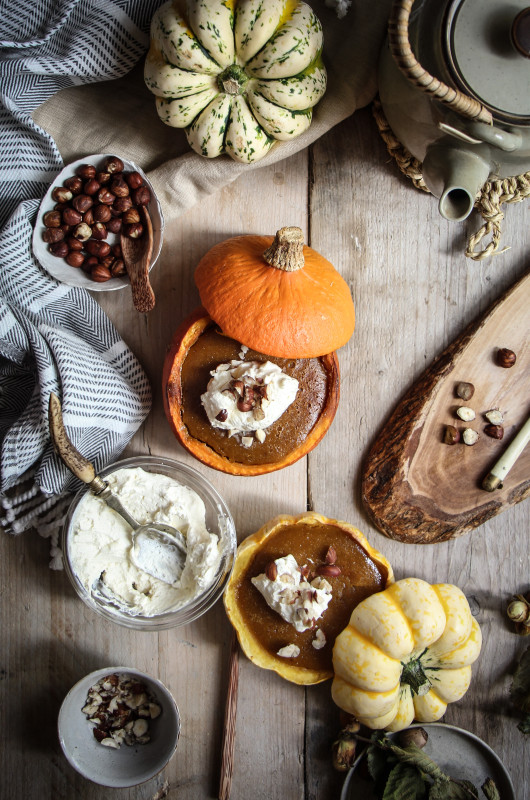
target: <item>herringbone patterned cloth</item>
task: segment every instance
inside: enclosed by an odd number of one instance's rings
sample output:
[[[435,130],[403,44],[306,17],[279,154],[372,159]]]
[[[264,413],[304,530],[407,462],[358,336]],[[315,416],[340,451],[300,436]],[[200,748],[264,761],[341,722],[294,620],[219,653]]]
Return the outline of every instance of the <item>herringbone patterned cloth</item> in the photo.
[[[100,469],[120,454],[151,408],[150,387],[143,370],[89,292],[59,284],[42,269],[32,256],[31,237],[41,196],[64,163],[53,140],[31,120],[31,112],[60,89],[78,84],[110,79],[126,74],[147,50],[149,22],[159,0],[7,0],[0,0],[0,264],[0,482],[4,527],[16,533],[39,521],[55,523],[62,495],[75,486],[75,481],[54,454],[48,433],[47,406],[51,390],[62,399],[65,425],[76,447]]]

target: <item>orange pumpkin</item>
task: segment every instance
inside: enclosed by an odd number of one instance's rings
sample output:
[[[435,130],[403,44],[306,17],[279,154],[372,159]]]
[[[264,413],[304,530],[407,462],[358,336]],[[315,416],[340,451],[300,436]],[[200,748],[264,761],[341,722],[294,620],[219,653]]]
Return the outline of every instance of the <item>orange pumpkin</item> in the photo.
[[[183,418],[184,405],[183,401],[182,368],[189,351],[206,329],[215,324],[204,308],[199,307],[180,326],[175,333],[166,355],[163,371],[163,398],[166,415],[175,436],[185,449],[204,464],[229,474],[250,476],[264,474],[289,466],[312,450],[325,435],[335,415],[339,398],[339,368],[336,353],[331,353],[319,358],[327,376],[327,390],[324,404],[316,423],[302,442],[281,458],[268,463],[250,464],[231,460],[216,451],[204,441],[191,435]]]
[[[231,238],[212,247],[200,261],[195,272],[195,279],[203,306],[226,335],[261,353],[286,358],[311,358],[331,353],[346,343],[352,335],[355,324],[354,306],[349,287],[332,264],[316,251],[304,245],[302,231],[296,227],[287,227],[279,230],[274,238],[269,236],[248,235]]]

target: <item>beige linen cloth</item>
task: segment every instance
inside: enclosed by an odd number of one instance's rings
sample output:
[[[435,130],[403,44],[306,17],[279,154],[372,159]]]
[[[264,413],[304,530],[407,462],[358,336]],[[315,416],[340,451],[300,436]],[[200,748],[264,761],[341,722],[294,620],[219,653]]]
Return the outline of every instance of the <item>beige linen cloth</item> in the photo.
[[[309,0],[324,28],[324,59],[328,73],[327,92],[315,109],[311,127],[296,139],[276,144],[262,160],[250,165],[239,164],[225,155],[209,160],[190,151],[183,131],[163,125],[156,112],[154,97],[145,86],[143,80],[143,59],[125,78],[61,90],[33,113],[34,121],[53,137],[66,163],[90,154],[112,152],[131,160],[147,172],[161,202],[166,221],[170,221],[201,200],[233,181],[245,171],[271,165],[305,148],[356,110],[370,103],[377,91],[377,62],[385,37],[392,0],[354,0],[344,17],[339,18],[334,8],[319,0]],[[330,5],[341,5],[330,0]]]

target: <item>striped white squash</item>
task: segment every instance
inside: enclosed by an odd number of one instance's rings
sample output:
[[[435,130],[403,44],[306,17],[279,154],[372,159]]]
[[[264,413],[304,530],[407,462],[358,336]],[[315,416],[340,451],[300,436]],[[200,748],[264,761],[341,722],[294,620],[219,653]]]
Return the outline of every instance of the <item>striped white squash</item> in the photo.
[[[323,42],[322,27],[310,6],[299,0],[170,0],[157,10],[151,24],[151,46],[145,63],[144,76],[147,87],[156,97],[156,106],[160,119],[170,127],[185,128],[189,144],[198,153],[210,159],[224,153],[243,164],[257,161],[267,153],[277,140],[288,140],[301,134],[311,124],[313,108],[326,90],[326,72],[321,56]]]

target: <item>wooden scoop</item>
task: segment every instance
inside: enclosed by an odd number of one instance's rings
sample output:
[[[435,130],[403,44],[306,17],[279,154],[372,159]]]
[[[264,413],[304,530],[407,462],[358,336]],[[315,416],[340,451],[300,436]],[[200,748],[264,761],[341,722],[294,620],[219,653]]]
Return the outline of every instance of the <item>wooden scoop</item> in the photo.
[[[155,304],[155,296],[149,281],[149,269],[153,248],[153,230],[150,216],[146,206],[140,206],[139,210],[141,221],[144,227],[143,235],[138,238],[132,238],[121,234],[121,247],[123,259],[130,281],[134,306],[139,311],[144,313],[152,310]]]

